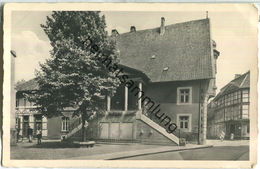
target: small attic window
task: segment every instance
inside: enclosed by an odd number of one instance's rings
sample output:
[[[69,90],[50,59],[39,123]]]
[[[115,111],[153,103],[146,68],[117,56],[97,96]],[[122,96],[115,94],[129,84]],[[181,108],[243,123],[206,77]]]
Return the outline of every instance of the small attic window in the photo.
[[[163,71],[167,71],[169,68],[170,67],[165,67],[163,70]]]
[[[155,55],[153,55],[152,54],[151,59],[155,59]]]

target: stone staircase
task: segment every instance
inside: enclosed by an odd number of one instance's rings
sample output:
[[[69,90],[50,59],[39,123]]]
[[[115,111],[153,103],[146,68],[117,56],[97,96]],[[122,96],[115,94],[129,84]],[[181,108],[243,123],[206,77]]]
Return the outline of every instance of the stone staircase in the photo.
[[[75,134],[82,129],[82,124],[79,124],[78,126],[71,131],[66,135],[66,138],[69,138]]]
[[[62,135],[62,140],[67,140],[69,139],[82,129],[81,117],[77,117],[77,118],[72,119],[70,123],[70,131],[66,134]]]
[[[165,137],[172,141],[176,144],[179,145],[179,138],[173,134],[168,133],[165,129],[166,128],[164,128],[155,122],[145,115],[141,113],[140,113],[139,117],[141,121],[145,123],[155,130],[161,134]]]
[[[164,127],[159,124],[157,122],[146,115],[141,112],[143,111],[137,111],[135,114],[135,118],[133,119],[139,120],[143,125],[143,127],[147,128],[151,128],[148,130],[155,130],[153,131],[157,133],[157,135],[161,135],[160,136],[157,141],[158,141],[161,139],[165,141],[167,143],[172,143],[175,145],[179,145],[179,138],[175,135],[172,133],[168,133]],[[70,123],[70,131],[62,136],[62,140],[72,140],[77,138],[80,131],[81,131],[82,127],[81,118],[79,117],[75,118],[73,118]],[[143,140],[145,143],[148,139],[149,142],[149,138],[145,138],[147,140]],[[137,139],[136,141],[138,141]]]

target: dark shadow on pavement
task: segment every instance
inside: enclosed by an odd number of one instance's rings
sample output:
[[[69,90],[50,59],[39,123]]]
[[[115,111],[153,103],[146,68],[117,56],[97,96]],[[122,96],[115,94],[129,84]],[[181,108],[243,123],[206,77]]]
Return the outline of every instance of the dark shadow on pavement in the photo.
[[[53,149],[58,148],[56,149],[61,148],[80,148],[80,145],[79,144],[75,144],[71,142],[43,142],[43,143],[39,145],[35,144],[29,146],[23,147],[26,148],[43,148],[47,149],[45,148]],[[99,145],[94,145],[97,146],[101,146]]]
[[[57,148],[77,148],[81,147],[79,145],[68,142],[43,142],[43,143],[39,145],[35,144],[30,146],[26,146],[25,148],[48,148],[52,149]]]

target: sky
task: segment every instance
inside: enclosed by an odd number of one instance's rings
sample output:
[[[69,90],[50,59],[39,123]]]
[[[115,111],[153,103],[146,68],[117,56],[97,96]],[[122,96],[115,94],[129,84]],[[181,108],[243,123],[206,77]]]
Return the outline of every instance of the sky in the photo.
[[[247,12],[240,12],[228,11],[214,12],[208,11],[208,17],[210,18],[212,39],[216,40],[217,46],[217,50],[221,53],[217,61],[217,70],[216,81],[218,90],[221,88],[234,78],[235,74],[242,74],[248,71],[256,61],[255,58],[257,55],[255,39],[256,37],[255,28],[252,27],[250,18],[254,13]],[[23,80],[29,80],[33,78],[35,73],[35,69],[39,69],[39,63],[44,63],[45,60],[50,57],[49,52],[51,49],[48,38],[40,26],[46,22],[46,16],[50,15],[52,11],[17,11],[12,12],[11,41],[11,48],[16,52],[17,56],[15,63],[15,81]],[[107,30],[110,33],[112,29],[117,29],[119,33],[124,33],[129,31],[131,26],[134,25],[138,31],[139,30],[154,28],[160,26],[160,18],[164,16],[166,25],[206,18],[206,11],[186,12],[124,12],[118,12],[106,11],[101,13],[106,16]]]

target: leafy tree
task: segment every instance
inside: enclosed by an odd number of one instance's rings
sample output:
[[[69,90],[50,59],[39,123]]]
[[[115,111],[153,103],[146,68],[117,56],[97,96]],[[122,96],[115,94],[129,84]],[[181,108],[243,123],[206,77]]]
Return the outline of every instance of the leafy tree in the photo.
[[[73,107],[75,110],[74,114],[82,117],[82,140],[85,141],[85,121],[88,121],[98,113],[104,111],[104,104],[105,100],[104,96],[113,94],[120,83],[117,77],[112,72],[107,69],[106,65],[100,61],[103,58],[110,58],[114,64],[118,63],[117,53],[115,47],[115,43],[109,39],[106,30],[105,17],[101,15],[99,11],[54,11],[51,16],[47,18],[46,24],[41,26],[51,42],[52,49],[50,53],[51,54],[51,58],[41,65],[41,70],[36,72],[36,79],[39,85],[39,90],[35,91],[28,96],[31,101],[38,105],[41,112],[48,117],[58,116],[62,115],[62,111],[67,107]]]
[[[18,81],[17,81],[15,85],[16,86],[17,86],[26,82],[26,80],[22,79]]]

